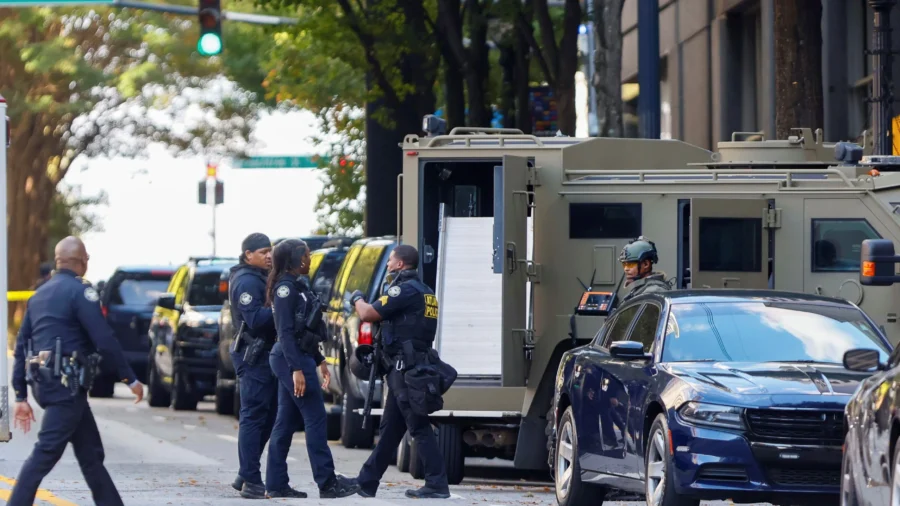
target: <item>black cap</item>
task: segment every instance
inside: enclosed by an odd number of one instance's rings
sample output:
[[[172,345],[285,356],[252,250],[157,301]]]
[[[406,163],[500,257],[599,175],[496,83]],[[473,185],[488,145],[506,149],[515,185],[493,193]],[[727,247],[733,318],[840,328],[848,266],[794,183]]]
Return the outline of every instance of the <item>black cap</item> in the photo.
[[[241,247],[241,257],[248,250],[252,252],[265,248],[270,248],[272,245],[269,237],[261,233],[252,233],[243,240]]]

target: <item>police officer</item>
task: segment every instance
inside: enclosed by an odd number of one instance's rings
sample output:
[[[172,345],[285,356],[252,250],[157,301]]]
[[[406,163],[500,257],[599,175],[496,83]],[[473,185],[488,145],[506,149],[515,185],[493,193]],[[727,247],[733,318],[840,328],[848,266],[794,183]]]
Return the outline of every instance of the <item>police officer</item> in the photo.
[[[654,272],[651,264],[658,263],[657,251],[654,243],[641,236],[625,246],[620,254],[619,259],[622,264],[626,278],[625,286],[627,293],[623,299],[623,302],[644,293],[658,292],[671,290],[671,286],[666,280],[665,272]]]
[[[322,393],[318,387],[317,365],[323,374],[322,389],[326,389],[330,381],[330,375],[318,345],[324,340],[324,325],[317,296],[310,289],[306,280],[311,262],[309,249],[305,241],[290,239],[278,243],[273,252],[273,267],[269,275],[267,287],[267,303],[273,311],[277,333],[277,341],[268,358],[278,383],[278,411],[269,448],[266,482],[269,489],[287,489],[289,480],[286,461],[294,433],[302,420],[305,425],[307,451],[314,478],[319,490],[319,498],[343,498],[357,493],[359,489],[350,479],[336,473],[327,438],[327,418]]]
[[[231,315],[236,334],[234,338],[231,356],[239,382],[241,407],[238,439],[239,473],[232,485],[246,499],[265,499],[267,494],[260,472],[260,461],[263,449],[270,438],[277,410],[277,384],[268,361],[268,354],[275,342],[276,334],[271,308],[265,306],[266,280],[271,264],[271,240],[263,233],[252,233],[242,241],[239,263],[231,269],[229,279],[229,295]],[[307,494],[287,487],[267,491],[270,497],[285,497],[304,498]]]
[[[83,243],[75,237],[67,237],[57,244],[55,250],[56,272],[30,298],[16,342],[13,384],[16,400],[14,411],[15,424],[28,434],[35,417],[27,399],[27,384],[31,384],[34,396],[45,412],[34,449],[22,467],[8,503],[14,506],[32,505],[41,482],[59,460],[70,442],[96,505],[123,505],[122,499],[103,463],[104,452],[98,428],[88,402],[86,386],[79,386],[76,377],[89,384],[91,373],[96,374],[96,365],[89,362],[72,368],[72,360],[96,358],[98,353],[113,357],[119,378],[130,387],[139,402],[143,397],[143,387],[136,378],[102,313],[97,292],[89,283],[81,278],[87,270],[89,257]]]
[[[387,376],[389,388],[380,426],[380,438],[373,452],[360,470],[357,482],[360,486],[360,495],[374,498],[381,478],[389,465],[393,454],[407,430],[414,439],[423,462],[425,473],[425,486],[419,489],[406,491],[406,496],[413,498],[450,498],[449,487],[443,459],[428,417],[413,412],[407,396],[397,394],[407,390],[403,371],[415,365],[409,363],[409,348],[420,354],[431,350],[437,327],[437,303],[433,291],[420,280],[417,273],[419,258],[417,250],[409,245],[399,245],[391,253],[387,266],[394,278],[386,294],[370,305],[364,299],[362,292],[356,291],[351,296],[351,300],[361,320],[368,322],[383,321],[381,328],[383,352],[392,366]]]

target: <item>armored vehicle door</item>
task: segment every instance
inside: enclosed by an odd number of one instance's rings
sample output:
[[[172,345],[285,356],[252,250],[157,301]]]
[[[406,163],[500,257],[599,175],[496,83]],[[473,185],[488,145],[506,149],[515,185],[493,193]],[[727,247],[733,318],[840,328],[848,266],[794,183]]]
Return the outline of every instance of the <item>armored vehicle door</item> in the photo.
[[[767,225],[765,221],[768,211],[768,201],[764,199],[691,199],[690,248],[691,288],[742,288],[764,289],[769,287],[769,246]]]
[[[526,376],[524,347],[532,342],[533,334],[528,328],[527,308],[526,301],[528,274],[534,267],[527,261],[527,224],[529,197],[527,190],[529,169],[527,158],[505,155],[501,167],[495,167],[494,238],[494,272],[502,275],[502,386],[524,386]]]

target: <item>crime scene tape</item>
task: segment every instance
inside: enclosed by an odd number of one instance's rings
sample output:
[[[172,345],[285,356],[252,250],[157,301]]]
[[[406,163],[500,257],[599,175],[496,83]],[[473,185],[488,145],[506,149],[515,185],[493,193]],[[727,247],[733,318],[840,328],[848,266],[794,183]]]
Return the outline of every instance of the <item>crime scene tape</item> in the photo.
[[[33,291],[7,291],[7,300],[10,302],[19,302],[28,300],[35,292]]]

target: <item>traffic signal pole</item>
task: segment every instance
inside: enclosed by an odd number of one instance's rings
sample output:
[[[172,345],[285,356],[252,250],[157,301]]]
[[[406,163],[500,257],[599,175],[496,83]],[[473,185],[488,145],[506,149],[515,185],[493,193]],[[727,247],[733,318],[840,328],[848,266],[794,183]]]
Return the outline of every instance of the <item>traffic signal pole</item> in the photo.
[[[0,339],[2,356],[0,356],[0,442],[7,442],[11,440],[9,399],[9,372],[8,363],[9,359],[8,332],[8,303],[5,299],[0,306]],[[0,121],[0,187],[0,206],[7,215],[7,143],[10,135],[7,129],[9,124],[5,121]],[[2,233],[0,233],[0,293],[7,294],[8,289],[7,246],[7,220],[3,220]],[[0,95],[0,119],[6,118],[7,106],[6,100]]]

